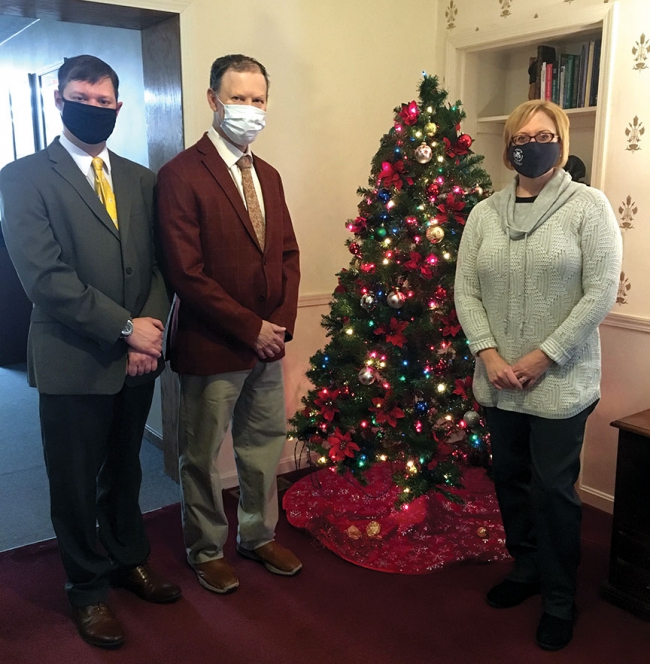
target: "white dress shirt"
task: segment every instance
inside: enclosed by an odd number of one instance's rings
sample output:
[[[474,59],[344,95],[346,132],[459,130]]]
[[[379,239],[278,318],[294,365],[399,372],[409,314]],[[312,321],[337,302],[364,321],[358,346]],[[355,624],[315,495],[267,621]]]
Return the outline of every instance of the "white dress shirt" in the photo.
[[[60,144],[66,149],[82,172],[92,188],[95,192],[95,173],[92,164],[93,157],[73,143],[62,133],[59,137]],[[103,160],[103,167],[104,173],[114,193],[114,189],[111,174],[110,158],[108,150],[106,146],[97,156]]]
[[[263,195],[260,183],[255,168],[255,160],[250,150],[250,146],[247,146],[245,153],[240,150],[231,143],[227,141],[211,126],[208,132],[208,136],[224,161],[235,183],[246,207],[246,202],[244,194],[241,171],[236,162],[245,154],[251,156],[252,168],[252,178],[262,214],[265,220],[265,209]]]

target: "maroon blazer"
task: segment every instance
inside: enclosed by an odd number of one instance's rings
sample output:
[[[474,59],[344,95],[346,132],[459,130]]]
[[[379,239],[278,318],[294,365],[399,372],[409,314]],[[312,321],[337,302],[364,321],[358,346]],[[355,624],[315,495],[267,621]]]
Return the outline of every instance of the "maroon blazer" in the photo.
[[[262,252],[243,200],[226,165],[206,133],[198,143],[177,155],[160,170],[157,183],[158,237],[162,250],[164,274],[181,302],[175,314],[177,323],[170,333],[169,354],[172,369],[180,374],[207,375],[251,369],[258,360],[254,347],[264,319],[287,328],[286,340],[291,339],[296,318],[299,280],[299,252],[278,171],[255,155],[254,164],[263,194],[266,222],[266,245]]]

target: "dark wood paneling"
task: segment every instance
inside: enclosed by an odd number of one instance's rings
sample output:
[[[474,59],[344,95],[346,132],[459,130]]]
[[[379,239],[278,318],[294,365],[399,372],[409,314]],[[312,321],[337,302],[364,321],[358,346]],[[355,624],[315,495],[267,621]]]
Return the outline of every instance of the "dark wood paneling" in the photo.
[[[142,31],[143,74],[145,87],[149,166],[155,172],[184,148],[183,131],[180,44],[180,18],[176,15],[163,22]],[[178,432],[179,386],[178,377],[167,366],[160,378],[162,405],[163,447],[165,472],[178,483]]]
[[[30,0],[20,2],[16,0],[0,0],[0,14],[67,22],[83,23],[87,24],[130,29],[143,30],[166,20],[175,15],[169,12],[150,10],[92,2],[86,2],[82,0]]]
[[[142,31],[142,49],[149,156],[149,167],[157,172],[160,167],[183,149],[183,131],[180,44],[180,22],[178,14],[165,21]]]
[[[27,337],[32,306],[24,291],[9,257],[7,250],[0,242],[0,366],[26,362]]]

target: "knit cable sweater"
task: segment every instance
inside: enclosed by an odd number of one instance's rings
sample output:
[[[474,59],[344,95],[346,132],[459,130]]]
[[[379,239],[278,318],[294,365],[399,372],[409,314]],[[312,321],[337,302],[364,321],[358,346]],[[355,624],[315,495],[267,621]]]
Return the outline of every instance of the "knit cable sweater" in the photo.
[[[469,216],[459,249],[455,286],[455,302],[459,319],[474,355],[493,346],[510,365],[535,349],[540,349],[554,362],[532,387],[523,390],[495,389],[489,381],[484,363],[477,358],[473,387],[475,398],[483,405],[554,419],[570,418],[600,398],[601,359],[598,327],[615,302],[621,265],[622,247],[620,231],[610,204],[601,191],[573,182],[564,170],[558,169],[531,206],[524,228],[513,229],[517,181],[476,206]]]

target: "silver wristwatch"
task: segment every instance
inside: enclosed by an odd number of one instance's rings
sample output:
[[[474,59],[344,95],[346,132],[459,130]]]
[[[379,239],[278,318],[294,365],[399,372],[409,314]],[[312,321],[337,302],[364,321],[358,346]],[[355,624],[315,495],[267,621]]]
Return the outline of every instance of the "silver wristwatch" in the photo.
[[[122,331],[121,332],[121,338],[126,338],[130,336],[133,332],[134,328],[133,319],[129,318],[126,323]]]

